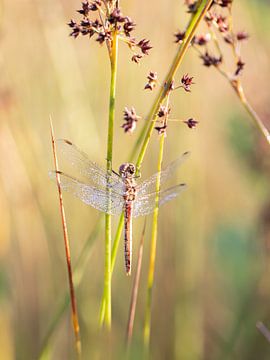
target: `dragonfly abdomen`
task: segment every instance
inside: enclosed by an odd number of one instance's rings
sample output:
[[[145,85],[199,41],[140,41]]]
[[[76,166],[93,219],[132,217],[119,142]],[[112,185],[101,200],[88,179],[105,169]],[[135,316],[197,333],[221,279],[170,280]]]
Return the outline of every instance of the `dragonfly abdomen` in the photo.
[[[125,205],[125,215],[124,213],[125,219],[124,244],[125,262],[126,274],[129,275],[131,274],[131,270],[132,252],[132,219],[133,205],[133,201],[127,201]]]

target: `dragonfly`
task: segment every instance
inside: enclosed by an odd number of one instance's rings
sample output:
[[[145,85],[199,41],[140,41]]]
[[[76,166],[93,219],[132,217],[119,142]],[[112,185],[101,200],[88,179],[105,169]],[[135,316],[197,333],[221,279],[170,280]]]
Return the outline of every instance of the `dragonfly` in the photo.
[[[113,215],[119,215],[124,211],[124,245],[125,267],[127,275],[131,275],[132,247],[132,219],[141,216],[145,216],[153,212],[155,208],[160,206],[176,197],[186,188],[186,184],[181,183],[164,190],[156,191],[157,180],[159,179],[161,185],[168,180],[189,155],[189,151],[184,153],[161,171],[154,174],[146,180],[137,184],[137,179],[141,176],[136,176],[136,166],[132,163],[125,163],[120,166],[118,174],[116,171],[109,172],[90,160],[88,156],[71,142],[65,139],[60,139],[56,141],[57,147],[68,162],[77,173],[76,177],[71,176],[61,171],[52,171],[48,174],[52,180],[56,181],[57,174],[60,178],[60,185],[61,189],[70,193],[82,200],[85,204],[89,205],[102,212]]]

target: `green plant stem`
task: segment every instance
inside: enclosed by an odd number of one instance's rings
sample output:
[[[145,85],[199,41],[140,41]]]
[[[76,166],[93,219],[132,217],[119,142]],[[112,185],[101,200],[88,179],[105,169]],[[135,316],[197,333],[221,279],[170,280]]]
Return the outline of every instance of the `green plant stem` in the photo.
[[[115,264],[117,251],[119,246],[119,244],[121,237],[124,221],[124,215],[122,212],[119,222],[114,241],[112,249],[111,258],[111,274],[112,274]],[[105,294],[103,293],[99,314],[99,322],[100,326],[103,324],[104,320],[105,313],[105,309],[106,301]]]
[[[117,68],[118,46],[118,42],[117,29],[114,33],[110,55],[111,69],[110,95],[109,112],[108,130],[107,149],[107,170],[109,174],[112,170],[112,164],[113,142],[114,129],[115,109],[116,84]],[[111,215],[106,213],[105,218],[105,257],[104,280],[104,289],[105,305],[104,322],[109,330],[111,326],[111,241],[112,238],[111,233]],[[108,188],[107,191],[111,191]]]
[[[142,144],[136,163],[137,169],[139,173],[146,152],[155,123],[157,113],[161,104],[165,98],[173,78],[182,61],[197,28],[200,22],[205,15],[212,1],[213,0],[201,0],[199,4],[196,12],[191,18],[186,30],[185,37],[179,48],[168,73],[159,92],[147,117],[145,124],[131,153],[130,160],[132,160],[136,153],[137,148]],[[122,231],[124,222],[122,216],[119,223],[115,240],[113,245],[112,262],[114,262],[118,250],[119,240],[117,237]],[[99,317],[100,323],[103,323],[102,309],[105,299],[105,295],[104,292],[101,302],[100,319]]]
[[[147,354],[149,349],[150,332],[151,324],[151,317],[152,295],[153,283],[154,279],[154,275],[156,256],[157,233],[158,223],[158,215],[159,211],[158,202],[159,198],[158,193],[160,189],[160,177],[158,175],[156,185],[156,193],[157,191],[156,200],[156,206],[153,215],[152,229],[150,251],[150,259],[148,273],[147,296],[145,316],[144,329],[144,346]],[[162,167],[163,156],[164,150],[164,146],[165,134],[160,135],[159,153],[157,170],[160,174]]]

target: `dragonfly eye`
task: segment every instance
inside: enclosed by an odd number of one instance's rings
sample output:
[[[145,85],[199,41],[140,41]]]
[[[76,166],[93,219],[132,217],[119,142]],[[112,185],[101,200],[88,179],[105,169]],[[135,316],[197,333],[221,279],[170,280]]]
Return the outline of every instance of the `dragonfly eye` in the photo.
[[[123,177],[129,177],[134,175],[136,170],[135,166],[133,165],[135,164],[129,163],[124,163],[126,164],[122,164],[119,169],[119,174]]]
[[[133,164],[129,164],[128,171],[130,175],[134,175],[135,173],[135,166]]]

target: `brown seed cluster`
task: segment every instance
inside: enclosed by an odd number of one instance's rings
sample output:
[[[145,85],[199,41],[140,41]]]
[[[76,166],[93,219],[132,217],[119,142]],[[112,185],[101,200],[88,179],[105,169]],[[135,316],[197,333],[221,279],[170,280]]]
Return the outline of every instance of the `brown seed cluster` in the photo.
[[[182,43],[185,37],[185,31],[179,31],[181,30],[177,31],[174,35],[176,39],[175,38],[175,43],[180,43],[178,44]]]
[[[193,79],[193,77],[192,77],[187,74],[186,74],[182,77],[181,81],[183,89],[187,92],[191,92],[191,85],[194,84]]]
[[[198,123],[198,121],[194,120],[196,119],[190,118],[184,121],[184,122],[188,127],[188,128],[192,129],[196,127]]]
[[[192,45],[193,45],[196,44],[194,45],[205,46],[211,39],[211,35],[209,33],[205,34],[195,35],[192,41]]]
[[[222,63],[222,58],[221,56],[217,57],[213,55],[210,55],[207,50],[204,54],[200,55],[200,57],[203,61],[203,65],[207,67],[213,66],[217,66]]]
[[[81,8],[77,11],[83,18],[78,22],[72,20],[67,24],[71,29],[70,36],[76,38],[80,35],[83,36],[87,36],[90,38],[94,37],[96,41],[102,44],[106,42],[109,49],[110,49],[112,42],[112,36],[116,31],[120,40],[127,44],[133,53],[131,59],[133,62],[137,63],[146,55],[148,55],[151,48],[150,41],[144,38],[138,41],[133,37],[131,35],[136,26],[135,22],[128,16],[123,15],[120,8],[115,5],[115,2],[98,0],[90,1],[87,0],[81,3]]]
[[[147,77],[148,81],[144,88],[144,89],[148,89],[152,91],[156,86],[157,84],[157,72],[150,71]]]
[[[192,14],[196,12],[197,7],[198,3],[198,1],[189,0],[185,0],[185,4],[187,7],[187,13],[188,13]]]
[[[167,105],[161,105],[157,114],[158,120],[160,123],[161,124],[157,126],[156,125],[155,130],[157,130],[159,136],[160,135],[165,134],[166,137],[166,132],[168,125],[168,121],[169,115],[171,111],[170,107]]]
[[[133,133],[136,128],[138,120],[139,120],[139,116],[137,115],[135,110],[132,106],[130,110],[126,107],[124,111],[124,119],[125,123],[121,126],[124,130],[125,133]]]
[[[225,43],[232,47],[236,59],[235,62],[235,68],[233,71],[233,77],[237,77],[242,73],[245,64],[242,60],[240,54],[240,48],[239,44],[249,38],[249,34],[244,31],[233,32],[231,27],[232,17],[232,0],[214,0],[204,19],[207,26],[211,33],[195,35],[192,42],[192,46],[194,46],[200,54],[204,66],[209,67],[213,66],[216,67],[220,67],[223,63],[223,54],[221,45],[219,44],[221,36]],[[185,1],[189,13],[190,6],[194,3],[191,1]],[[199,48],[205,49],[203,51]],[[214,50],[211,49],[211,43],[212,47]]]

